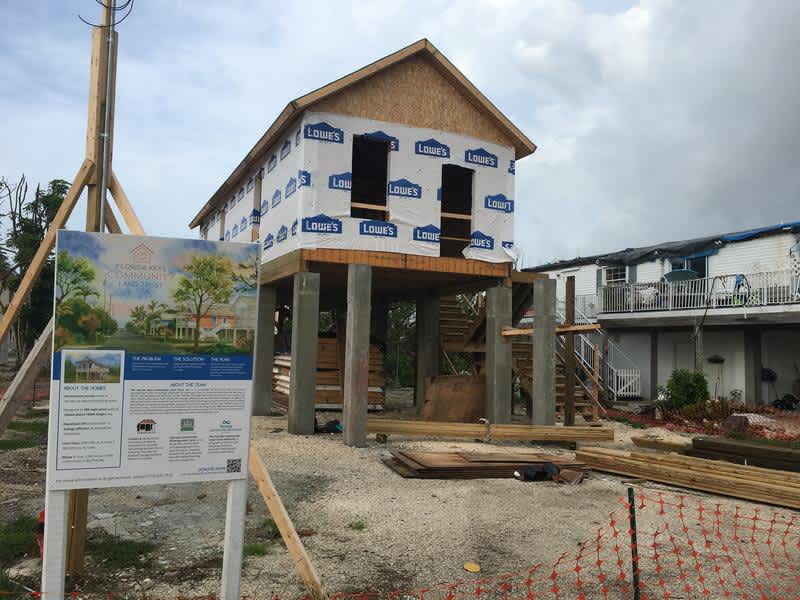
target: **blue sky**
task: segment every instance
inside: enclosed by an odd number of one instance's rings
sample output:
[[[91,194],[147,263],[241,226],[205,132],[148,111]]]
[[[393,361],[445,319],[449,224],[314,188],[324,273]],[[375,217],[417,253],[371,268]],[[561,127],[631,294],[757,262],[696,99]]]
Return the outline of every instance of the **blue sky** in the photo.
[[[114,167],[150,234],[187,236],[190,219],[290,100],[422,37],[427,37],[539,145],[538,151],[517,165],[516,236],[527,264],[666,240],[746,228],[799,218],[800,156],[800,77],[792,65],[800,50],[800,2],[642,0],[638,2],[550,0],[494,0],[363,2],[271,2],[251,0],[137,0],[132,16],[121,26],[114,159]],[[13,181],[24,171],[32,182],[72,178],[84,155],[90,31],[75,15],[97,20],[101,11],[93,0],[0,0],[5,32],[0,39],[0,112],[3,116],[0,175]],[[70,226],[80,228],[85,208],[81,204]]]

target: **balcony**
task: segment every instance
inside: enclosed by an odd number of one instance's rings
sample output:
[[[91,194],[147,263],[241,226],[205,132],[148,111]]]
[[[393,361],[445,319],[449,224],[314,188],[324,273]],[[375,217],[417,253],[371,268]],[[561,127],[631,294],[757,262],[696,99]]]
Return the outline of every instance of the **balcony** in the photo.
[[[745,310],[758,307],[775,307],[781,305],[800,304],[800,276],[789,270],[741,274],[733,274],[675,282],[658,282],[625,284],[601,287],[597,300],[597,312],[605,314],[634,313],[665,311],[669,312],[694,310],[711,311],[718,309],[738,309]]]

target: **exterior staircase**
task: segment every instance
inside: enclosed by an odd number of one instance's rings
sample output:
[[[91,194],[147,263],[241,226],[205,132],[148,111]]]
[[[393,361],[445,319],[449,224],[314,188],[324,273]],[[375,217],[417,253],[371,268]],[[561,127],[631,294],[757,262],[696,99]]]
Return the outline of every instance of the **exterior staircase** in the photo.
[[[482,295],[477,294],[473,296],[453,296],[440,298],[440,335],[443,357],[453,372],[457,372],[451,355],[459,353],[472,353],[476,372],[480,371],[485,356],[485,306]],[[585,361],[577,359],[575,401],[576,413],[589,420],[597,419],[600,408],[599,398],[600,392],[599,361],[592,361],[598,372],[587,368]],[[533,345],[530,339],[516,339],[512,344],[512,371],[528,407],[531,411]],[[512,288],[512,324],[516,325],[532,304],[532,286],[528,284],[514,284]],[[556,387],[556,414],[563,417],[565,382],[563,347],[556,351],[557,366]]]

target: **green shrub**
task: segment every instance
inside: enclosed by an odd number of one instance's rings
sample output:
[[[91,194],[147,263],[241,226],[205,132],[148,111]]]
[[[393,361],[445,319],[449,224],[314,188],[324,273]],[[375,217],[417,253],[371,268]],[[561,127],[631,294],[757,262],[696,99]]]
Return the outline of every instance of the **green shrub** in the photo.
[[[676,409],[706,401],[709,397],[708,384],[704,373],[697,371],[690,371],[683,369],[676,369],[672,374],[668,380],[666,388],[667,392],[666,407]]]

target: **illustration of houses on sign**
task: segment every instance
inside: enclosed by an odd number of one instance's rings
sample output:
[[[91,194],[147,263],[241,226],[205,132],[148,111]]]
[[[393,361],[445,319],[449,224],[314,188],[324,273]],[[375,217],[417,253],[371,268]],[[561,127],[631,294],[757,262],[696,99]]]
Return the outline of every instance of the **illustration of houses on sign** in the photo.
[[[148,432],[154,432],[156,423],[153,419],[144,419],[137,424],[137,433]]]
[[[76,374],[78,378],[82,378],[87,380],[94,379],[101,379],[110,372],[109,368],[102,365],[89,358],[85,358],[76,362]]]
[[[130,253],[132,260],[135,264],[150,264],[154,251],[145,244],[141,243],[132,249]]]

